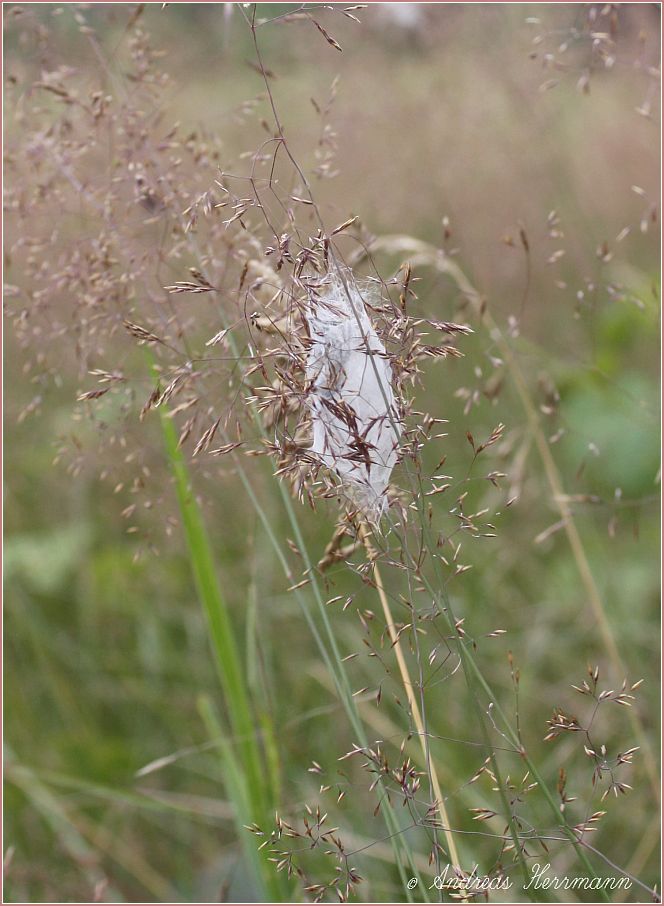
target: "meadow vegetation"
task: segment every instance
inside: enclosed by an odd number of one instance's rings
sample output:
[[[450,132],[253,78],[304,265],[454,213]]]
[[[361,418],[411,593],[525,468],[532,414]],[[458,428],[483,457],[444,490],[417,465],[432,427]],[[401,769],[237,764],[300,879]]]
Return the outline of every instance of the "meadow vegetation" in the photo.
[[[430,887],[446,866],[513,883],[488,900],[596,901],[597,891],[522,890],[534,864],[550,864],[555,875],[629,878],[631,888],[601,892],[606,899],[648,902],[658,886],[659,428],[659,27],[657,7],[644,5],[489,5],[9,4],[4,7],[5,85],[5,901],[439,901],[464,895]],[[350,299],[360,295],[390,363],[401,452],[378,526],[311,453],[310,311],[332,284]],[[352,429],[358,462],[372,453]]]

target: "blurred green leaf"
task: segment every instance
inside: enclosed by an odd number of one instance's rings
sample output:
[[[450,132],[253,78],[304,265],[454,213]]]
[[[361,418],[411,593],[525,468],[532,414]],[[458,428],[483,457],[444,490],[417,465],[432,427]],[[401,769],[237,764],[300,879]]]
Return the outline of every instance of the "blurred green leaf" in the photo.
[[[71,574],[85,557],[89,551],[92,537],[91,526],[79,523],[59,527],[54,531],[31,534],[11,535],[6,538],[4,546],[4,559],[5,581],[20,579],[32,590],[41,594],[54,594],[63,588]]]

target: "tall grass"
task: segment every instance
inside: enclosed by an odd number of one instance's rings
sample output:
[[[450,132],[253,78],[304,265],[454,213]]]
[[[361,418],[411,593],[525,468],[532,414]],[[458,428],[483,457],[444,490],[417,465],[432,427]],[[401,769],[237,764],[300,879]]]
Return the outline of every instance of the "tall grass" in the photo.
[[[143,599],[174,598],[177,630],[187,626],[187,654],[169,658],[159,612],[140,642],[146,661],[174,671],[154,689],[155,708],[182,693],[187,720],[174,716],[168,744],[156,732],[123,756],[123,775],[98,769],[96,781],[40,760],[23,744],[7,766],[22,838],[33,815],[81,870],[82,883],[98,900],[143,891],[159,901],[192,891],[188,820],[217,815],[231,849],[225,883],[242,874],[244,891],[262,900],[474,900],[473,869],[495,883],[511,881],[516,899],[561,900],[560,891],[527,886],[534,863],[550,860],[554,873],[631,879],[634,897],[653,894],[653,862],[636,814],[658,787],[650,716],[638,710],[634,627],[621,640],[619,611],[599,572],[609,562],[588,526],[590,510],[613,544],[621,522],[648,512],[646,491],[595,490],[586,462],[572,464],[560,438],[570,435],[565,394],[618,384],[624,375],[593,333],[606,295],[636,318],[651,317],[645,291],[629,290],[637,259],[620,250],[629,230],[587,252],[582,235],[549,210],[556,180],[531,203],[547,232],[520,224],[499,253],[464,241],[463,212],[441,219],[439,181],[425,142],[415,150],[427,166],[399,168],[400,187],[387,176],[399,154],[359,155],[364,137],[343,163],[362,178],[337,204],[333,180],[344,137],[335,134],[336,79],[322,102],[318,69],[356,67],[355,48],[388,62],[410,57],[409,41],[426,57],[431,36],[488,22],[473,13],[420,8],[410,34],[389,31],[386,9],[228,6],[222,34],[234,33],[232,76],[218,96],[230,99],[245,81],[260,93],[224,117],[207,102],[201,126],[179,130],[169,105],[190,86],[168,76],[175,50],[163,60],[143,25],[147,18],[160,29],[181,11],[138,6],[128,17],[68,6],[52,39],[36,10],[12,12],[14,59],[32,73],[33,100],[14,104],[8,206],[12,214],[10,311],[26,377],[39,386],[19,414],[19,425],[49,405],[48,387],[77,387],[74,429],[62,430],[57,457],[74,485],[108,483],[104,506],[126,524],[137,560],[129,584],[158,564]],[[386,362],[379,369],[366,335],[358,347],[376,376],[400,451],[380,520],[361,507],[345,469],[314,453],[311,423],[325,406],[347,425],[348,461],[371,477],[373,451],[338,391],[333,367],[329,387],[311,380],[311,313],[335,295],[361,325],[370,322]],[[523,75],[528,53],[521,36],[538,29],[529,54],[548,69],[582,76],[560,109],[569,112],[592,84],[614,117],[615,53],[637,53],[634,70],[652,81],[643,44],[631,33],[646,15],[607,9],[554,13],[552,31],[507,9],[494,25],[515,35],[508,54],[487,44],[487,56]],[[29,543],[14,554],[19,593],[31,609],[16,619],[71,731],[87,726],[85,706],[76,714],[61,635],[33,622]],[[429,134],[420,97],[406,65],[395,70],[395,101],[376,108],[408,147],[408,128]],[[161,826],[145,845],[162,869],[112,835],[128,809]],[[315,134],[308,146],[301,87],[280,76],[291,55],[309,69]],[[573,289],[578,318],[546,335],[552,300]],[[555,358],[570,336],[591,364],[580,374]],[[556,124],[554,84],[545,83],[532,109]],[[65,36],[88,53],[78,73],[62,65]],[[80,628],[95,620],[85,609],[97,585],[76,588]],[[156,772],[176,788],[127,788]],[[50,354],[70,343],[77,364],[52,365]],[[197,651],[203,637],[209,646],[220,694]],[[213,863],[219,846],[204,826],[196,835]],[[654,219],[649,211],[637,227],[642,258]],[[205,624],[182,606],[195,588]],[[410,220],[419,205],[437,218],[435,227]],[[62,576],[78,561],[64,545]],[[113,655],[119,644],[101,628],[105,650]],[[404,227],[389,200],[401,193]],[[597,230],[611,217],[597,201]],[[434,55],[422,72],[438,78]],[[591,890],[605,902],[613,894],[601,886]],[[237,53],[251,62],[241,79]],[[115,675],[103,695],[119,694]]]
[[[177,434],[167,410],[161,408],[160,419],[168,461],[173,474],[191,568],[200,602],[205,611],[211,645],[223,693],[224,704],[228,714],[228,730],[225,730],[208,696],[201,701],[201,711],[211,737],[219,740],[225,788],[235,808],[239,838],[244,839],[246,825],[262,825],[271,820],[278,803],[278,791],[274,774],[270,771],[267,752],[275,748],[275,728],[267,718],[260,725],[247,683],[247,667],[240,659],[240,650],[226,602],[222,594],[215,566],[211,543],[189,477],[185,460],[177,441]],[[275,873],[265,858],[260,858],[255,847],[245,845],[244,849],[263,885],[263,895],[276,902],[285,901],[292,892],[290,884],[284,882],[284,876]]]

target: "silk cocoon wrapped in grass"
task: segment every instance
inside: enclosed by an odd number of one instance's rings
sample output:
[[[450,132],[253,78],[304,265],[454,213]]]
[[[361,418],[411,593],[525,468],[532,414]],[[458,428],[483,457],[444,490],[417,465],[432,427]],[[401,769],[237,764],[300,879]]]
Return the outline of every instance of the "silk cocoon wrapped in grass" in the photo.
[[[392,371],[385,349],[372,324],[361,294],[350,274],[342,278],[330,273],[315,295],[310,296],[306,316],[310,334],[310,343],[306,366],[306,376],[310,391],[308,399],[312,415],[313,439],[310,451],[318,460],[337,475],[349,500],[370,522],[377,522],[384,509],[390,476],[397,459],[399,442],[398,421],[392,386]]]

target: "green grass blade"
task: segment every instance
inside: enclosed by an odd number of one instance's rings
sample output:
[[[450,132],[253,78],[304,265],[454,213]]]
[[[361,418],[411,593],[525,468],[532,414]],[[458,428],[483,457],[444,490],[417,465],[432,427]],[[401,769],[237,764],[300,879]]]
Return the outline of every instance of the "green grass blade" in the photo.
[[[178,446],[175,426],[162,407],[160,418],[165,447],[175,486],[191,566],[198,595],[207,619],[210,640],[221,685],[231,733],[235,743],[222,746],[222,761],[227,780],[227,791],[234,804],[240,825],[256,824],[266,828],[272,821],[276,804],[276,794],[270,783],[271,773],[265,767],[261,745],[261,731],[255,719],[228,607],[220,588],[208,533],[193,491],[185,459]],[[286,902],[292,895],[292,886],[264,859],[260,859],[261,878],[270,899]]]

